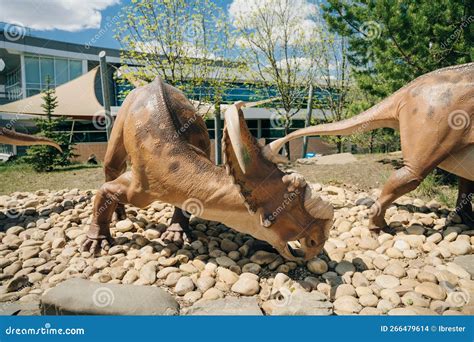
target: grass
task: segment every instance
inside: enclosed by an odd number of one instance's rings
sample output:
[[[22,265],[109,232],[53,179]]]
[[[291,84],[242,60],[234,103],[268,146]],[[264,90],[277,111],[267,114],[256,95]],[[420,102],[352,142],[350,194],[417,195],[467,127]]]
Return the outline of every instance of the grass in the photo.
[[[434,173],[430,173],[423,181],[414,192],[415,195],[424,199],[434,199],[441,203],[445,204],[449,207],[454,207],[456,202],[457,194],[457,188],[453,185],[443,185],[438,177]]]
[[[51,172],[38,173],[28,164],[20,162],[12,163],[0,163],[0,195],[10,194],[17,191],[26,192],[33,192],[42,189],[58,190],[67,188],[96,189],[104,182],[104,177],[101,165],[74,164]]]
[[[30,165],[23,163],[19,161],[11,163],[0,163],[0,195],[10,194],[17,191],[32,192],[42,189],[56,190],[77,188],[82,189],[97,189],[104,183],[104,175],[101,165],[74,164],[48,173],[36,173]],[[387,154],[369,154],[367,155],[356,155],[357,162],[341,165],[308,165],[294,164],[290,168],[303,174],[307,181],[340,186],[351,186],[364,191],[375,188],[381,188],[385,183],[392,172],[401,165],[401,159]],[[448,181],[439,175],[432,172],[411,195],[427,201],[434,199],[450,207],[454,207],[458,190],[453,184],[453,178]]]

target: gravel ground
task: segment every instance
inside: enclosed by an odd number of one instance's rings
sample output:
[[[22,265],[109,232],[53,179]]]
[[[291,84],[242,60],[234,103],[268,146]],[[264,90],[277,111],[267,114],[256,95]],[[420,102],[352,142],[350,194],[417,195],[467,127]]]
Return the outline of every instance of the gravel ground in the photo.
[[[127,206],[128,219],[111,224],[116,243],[109,251],[95,257],[79,250],[91,219],[94,191],[71,190],[24,192],[15,192],[8,196],[0,196],[0,301],[4,303],[22,303],[37,302],[45,292],[69,278],[84,278],[100,283],[156,286],[166,290],[179,302],[182,311],[223,298],[248,297],[255,298],[261,311],[267,315],[290,314],[362,314],[379,315],[420,314],[437,315],[474,314],[473,254],[474,230],[460,223],[459,217],[435,201],[428,202],[405,196],[387,211],[386,219],[397,233],[393,236],[383,233],[376,236],[367,229],[369,207],[379,190],[364,192],[329,185],[322,186],[321,195],[336,207],[335,222],[325,249],[327,253],[305,263],[288,262],[276,254],[262,250],[252,251],[250,247],[253,239],[216,222],[208,222],[193,217],[191,222],[198,239],[182,247],[161,242],[160,236],[170,222],[172,207],[158,201],[143,210]]]

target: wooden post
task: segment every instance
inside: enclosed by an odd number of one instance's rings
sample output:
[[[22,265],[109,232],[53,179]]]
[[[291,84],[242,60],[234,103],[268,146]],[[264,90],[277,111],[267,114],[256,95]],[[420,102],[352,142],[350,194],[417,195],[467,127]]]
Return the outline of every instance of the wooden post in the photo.
[[[221,132],[222,123],[221,118],[221,111],[220,102],[218,101],[215,105],[214,117],[215,137],[215,164],[219,166],[222,162],[221,152],[221,137],[222,139]]]
[[[102,50],[99,54],[100,64],[101,86],[102,90],[103,102],[105,113],[107,141],[109,141],[110,136],[113,124],[113,119],[111,113],[111,106],[109,88],[109,84],[106,60],[106,52]]]
[[[306,127],[310,126],[311,122],[312,113],[313,93],[313,88],[312,83],[309,88],[308,100],[307,109],[307,113],[305,123],[305,127]],[[306,135],[303,139],[302,156],[302,158],[305,158],[307,152],[308,138]]]

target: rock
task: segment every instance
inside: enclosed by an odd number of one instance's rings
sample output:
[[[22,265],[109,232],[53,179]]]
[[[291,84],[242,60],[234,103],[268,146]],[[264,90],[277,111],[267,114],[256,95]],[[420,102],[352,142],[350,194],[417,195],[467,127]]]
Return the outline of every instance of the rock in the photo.
[[[382,288],[387,289],[391,289],[397,287],[400,283],[399,279],[391,275],[380,275],[376,277],[375,282],[376,284]]]
[[[372,294],[367,294],[359,297],[359,301],[362,306],[367,307],[376,307],[378,302],[378,297]]]
[[[342,284],[336,287],[335,296],[336,299],[341,297],[344,296],[355,296],[356,294],[356,292],[353,286],[349,284]]]
[[[328,271],[328,267],[327,263],[323,260],[318,258],[316,258],[309,261],[308,261],[306,266],[310,272],[311,272],[315,274],[320,275],[327,272]]]
[[[373,259],[373,263],[378,269],[383,270],[388,266],[388,261],[384,258],[381,256],[377,256],[377,257]]]
[[[29,280],[27,276],[26,275],[22,275],[20,276],[15,277],[8,282],[5,287],[6,292],[14,292],[19,291],[23,288],[29,285]]]
[[[234,283],[231,289],[234,292],[247,296],[251,296],[259,292],[260,288],[258,281],[254,279],[251,279],[247,277],[243,277],[241,276],[238,281]]]
[[[376,202],[372,199],[373,198],[367,197],[363,198],[359,198],[355,203],[357,205],[363,205],[369,208]]]
[[[406,274],[405,268],[403,267],[397,262],[398,263],[392,263],[387,266],[382,273],[394,276],[398,278],[401,278],[405,276]]]
[[[403,240],[400,239],[395,241],[393,247],[403,252],[404,251],[410,249],[410,247],[409,243],[404,240]]]
[[[265,251],[259,250],[250,257],[251,262],[255,263],[261,266],[266,265],[271,263],[276,259],[277,259],[279,255],[277,254]]]
[[[235,251],[239,248],[239,245],[231,240],[229,239],[223,239],[221,242],[220,246],[222,250],[228,253],[228,252]]]
[[[379,246],[379,245],[378,241],[370,237],[366,237],[362,238],[359,244],[359,246],[360,248],[370,250],[374,250],[378,248]]]
[[[173,297],[160,288],[149,286],[122,285],[112,284],[101,284],[82,279],[74,278],[61,283],[44,294],[41,298],[41,311],[43,315],[178,315],[179,305]]]
[[[335,270],[337,273],[337,274],[342,275],[348,272],[355,272],[356,270],[355,266],[350,262],[344,260],[340,262],[339,262],[336,267]]]
[[[350,222],[346,220],[342,220],[344,221],[339,222],[337,226],[337,230],[342,233],[345,232],[349,232],[351,230],[352,226],[351,222]]]
[[[302,290],[297,290],[294,292],[287,291],[278,298],[267,301],[262,304],[262,308],[267,315],[287,315],[291,316],[300,315],[328,315],[332,314],[332,304],[328,301],[326,296],[320,292],[314,291],[309,293]]]
[[[122,280],[122,283],[125,284],[131,284],[136,280],[138,279],[139,275],[138,271],[134,269],[130,269],[124,276]]]
[[[362,307],[354,296],[344,296],[335,300],[334,305],[334,311],[335,309],[337,314],[348,314],[357,313],[361,311]]]
[[[247,272],[255,274],[259,274],[262,268],[261,267],[261,266],[255,263],[247,263],[249,264],[245,264],[242,268],[242,272]]]
[[[352,285],[355,287],[364,287],[369,285],[369,281],[368,280],[362,273],[358,272],[355,272],[352,278]]]
[[[20,260],[27,260],[34,257],[39,256],[37,255],[41,252],[41,248],[40,247],[32,246],[30,247],[28,247],[20,248],[19,255]]]
[[[425,231],[425,229],[423,226],[417,225],[413,225],[411,226],[406,228],[407,233],[411,235],[423,235]]]
[[[239,278],[239,276],[235,273],[229,270],[222,267],[219,267],[217,270],[217,275],[219,279],[229,285],[233,285]]]
[[[444,300],[446,297],[446,291],[440,286],[436,284],[429,282],[425,282],[415,287],[415,291],[427,297],[434,299],[440,300]]]
[[[148,285],[153,284],[156,280],[156,269],[157,265],[155,261],[151,261],[143,266],[140,271],[139,280],[142,286],[143,285]]]
[[[219,266],[220,266],[228,268],[232,266],[236,265],[235,261],[226,256],[221,256],[215,259]]]
[[[193,303],[200,299],[202,297],[202,293],[199,291],[193,291],[186,293],[182,299],[188,302]]]
[[[118,221],[115,226],[115,227],[117,231],[122,232],[127,232],[132,230],[134,226],[133,227],[133,222],[129,219],[124,219],[126,220]]]
[[[171,287],[176,285],[179,280],[182,276],[182,274],[178,272],[171,272],[173,273],[169,273],[164,282],[164,285]]]
[[[205,300],[214,300],[225,297],[224,296],[224,294],[218,289],[214,288],[210,288],[203,294],[202,298]]]
[[[258,305],[257,299],[254,297],[229,297],[215,300],[201,300],[197,302],[191,307],[183,309],[182,312],[185,315],[199,315],[222,316],[228,315],[237,316],[242,315],[249,316],[259,316],[263,315]]]
[[[414,309],[404,308],[395,308],[388,311],[388,315],[401,316],[413,315],[417,315],[416,311],[412,310]]]
[[[468,272],[470,273],[471,277],[474,277],[474,254],[472,255],[468,255],[455,257],[453,261],[456,264],[460,266]]]
[[[471,247],[470,243],[464,240],[457,240],[448,244],[448,249],[452,254],[457,255],[462,255],[469,254],[471,251]]]
[[[408,306],[428,307],[429,305],[429,300],[425,299],[420,293],[414,292],[408,292],[403,295],[401,299],[402,303]]]
[[[183,295],[189,292],[194,290],[195,286],[193,282],[190,277],[186,276],[184,276],[180,278],[176,284],[174,291],[177,295]]]
[[[118,254],[124,252],[124,247],[121,245],[115,245],[110,248],[108,252],[109,255],[113,255]]]
[[[197,287],[200,291],[204,293],[205,292],[213,286],[214,286],[215,282],[216,282],[215,279],[209,276],[201,276],[197,281]]]

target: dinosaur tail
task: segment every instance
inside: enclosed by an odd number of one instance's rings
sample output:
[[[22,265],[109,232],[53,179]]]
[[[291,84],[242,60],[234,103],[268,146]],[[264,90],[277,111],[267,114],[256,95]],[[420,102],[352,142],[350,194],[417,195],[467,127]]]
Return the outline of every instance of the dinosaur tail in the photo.
[[[38,136],[34,136],[13,131],[5,128],[0,128],[0,143],[15,145],[23,146],[38,145],[48,145],[58,149],[61,153],[62,151],[61,147],[57,143],[50,139],[43,137]]]
[[[268,156],[277,154],[284,144],[299,137],[319,135],[349,135],[367,132],[381,127],[398,128],[398,121],[395,114],[397,106],[393,95],[380,103],[372,107],[358,115],[348,119],[337,122],[307,127],[296,131],[265,146],[264,153]]]

